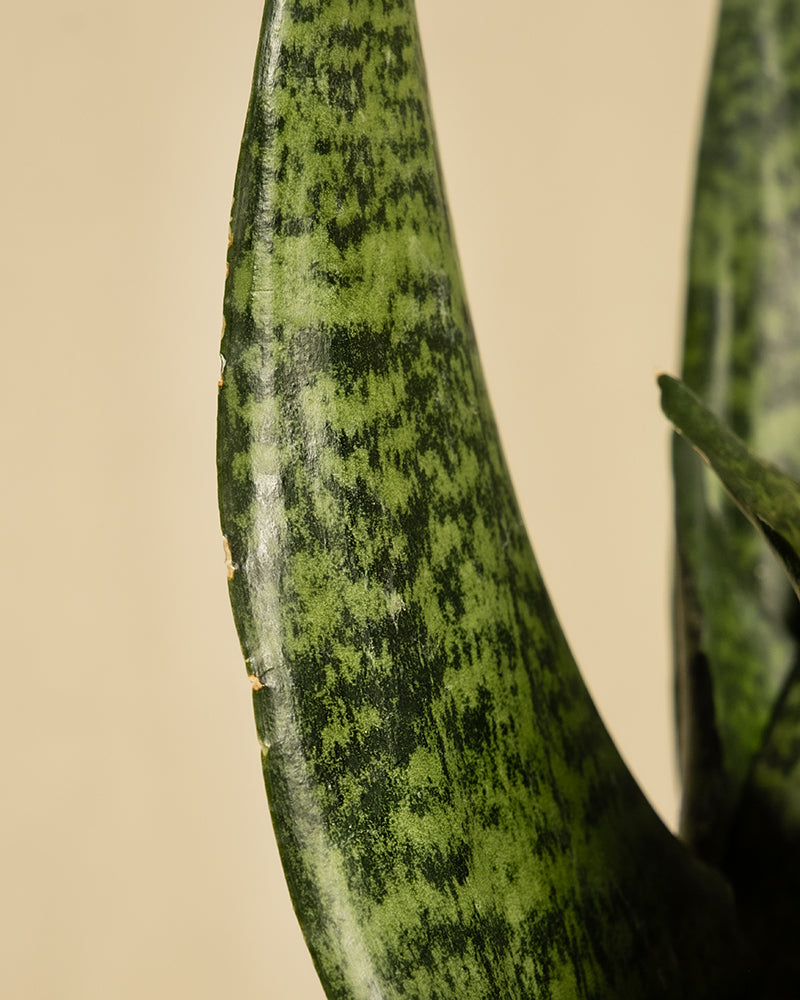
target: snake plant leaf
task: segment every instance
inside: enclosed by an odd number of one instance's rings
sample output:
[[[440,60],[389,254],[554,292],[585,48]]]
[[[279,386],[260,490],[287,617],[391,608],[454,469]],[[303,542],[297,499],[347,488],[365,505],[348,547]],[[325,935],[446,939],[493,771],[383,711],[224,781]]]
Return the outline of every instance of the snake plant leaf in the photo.
[[[800,476],[800,167],[800,6],[780,0],[721,0],[717,38],[700,146],[690,255],[683,380],[753,451]],[[676,585],[676,668],[680,758],[684,789],[680,832],[701,856],[718,863],[725,853],[730,826],[743,786],[798,653],[797,602],[781,570],[714,476],[683,441],[676,439],[673,453],[677,536]]]
[[[663,412],[716,473],[737,506],[758,530],[784,567],[795,593],[800,597],[800,484],[774,465],[755,456],[740,439],[713,414],[682,382],[667,375],[658,377]]]
[[[218,414],[219,497],[232,605],[251,683],[268,800],[290,892],[326,993],[331,1000],[491,1000],[507,998],[731,998],[744,983],[730,897],[724,884],[663,827],[624,766],[581,680],[538,571],[503,458],[470,323],[438,164],[417,25],[412,0],[268,0],[265,11],[234,194]]]
[[[797,901],[800,896],[800,663],[796,663],[781,693],[732,820],[729,841],[722,865],[735,888],[739,916],[761,961],[763,996],[799,995],[800,991],[800,961],[796,945],[800,929]],[[726,427],[680,382],[665,375],[659,378],[664,412],[716,473],[741,511],[756,527],[784,567],[795,593],[800,597],[800,484],[775,466],[754,456],[742,441]]]

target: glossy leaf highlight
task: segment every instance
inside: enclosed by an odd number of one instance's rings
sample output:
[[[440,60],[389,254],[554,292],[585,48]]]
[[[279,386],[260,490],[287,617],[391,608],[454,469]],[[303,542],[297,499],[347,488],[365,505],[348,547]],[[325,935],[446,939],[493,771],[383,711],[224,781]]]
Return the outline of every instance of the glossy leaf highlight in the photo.
[[[329,998],[488,1000],[502,997],[734,997],[741,983],[730,899],[719,879],[694,861],[657,819],[616,752],[587,694],[548,598],[522,524],[488,400],[464,295],[436,152],[416,18],[408,0],[274,0],[266,8],[234,196],[219,411],[219,495],[233,609],[251,682],[268,797],[290,892]]]

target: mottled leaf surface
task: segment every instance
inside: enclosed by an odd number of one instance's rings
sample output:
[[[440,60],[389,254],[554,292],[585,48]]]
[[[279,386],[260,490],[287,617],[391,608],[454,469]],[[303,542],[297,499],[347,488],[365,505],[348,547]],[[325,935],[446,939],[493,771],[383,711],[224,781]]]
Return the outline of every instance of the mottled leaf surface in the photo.
[[[410,0],[273,0],[266,8],[234,196],[219,411],[219,494],[233,609],[252,685],[266,787],[290,891],[326,992],[331,999],[456,1000],[695,997],[725,1000],[743,987],[729,897],[717,877],[699,865],[660,823],[625,768],[589,699],[543,586],[510,484],[484,384],[461,281],[436,153],[416,20]]]
[[[738,436],[722,423],[682,382],[667,375],[661,375],[658,380],[662,395],[662,407],[666,415],[714,471],[737,506],[759,532],[783,566],[796,593],[800,595],[800,484],[774,465],[755,456]]]
[[[794,668],[779,698],[733,817],[729,842],[721,863],[734,886],[741,920],[760,957],[763,997],[799,995],[800,991],[800,964],[796,944],[800,928],[797,900],[800,896],[800,670]],[[659,377],[664,412],[719,477],[735,503],[761,535],[784,568],[795,592],[800,595],[800,484],[772,464],[759,459],[680,382],[667,376]]]
[[[800,6],[791,0],[723,0],[701,141],[691,246],[683,380],[753,450],[796,475],[800,473],[800,167]],[[718,862],[726,851],[732,815],[780,694],[797,659],[798,605],[781,570],[714,476],[679,439],[674,450],[677,534],[676,613],[678,711],[683,785],[681,832],[701,855]]]

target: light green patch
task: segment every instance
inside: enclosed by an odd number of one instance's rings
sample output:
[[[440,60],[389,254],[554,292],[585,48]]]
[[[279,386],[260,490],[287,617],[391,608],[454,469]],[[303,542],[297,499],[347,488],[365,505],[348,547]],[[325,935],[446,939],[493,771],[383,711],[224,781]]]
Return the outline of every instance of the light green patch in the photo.
[[[259,398],[250,398],[244,401],[240,409],[241,418],[247,423],[255,440],[260,441],[274,441],[280,418],[279,407],[273,395]]]
[[[343,749],[349,746],[354,738],[355,726],[346,718],[344,706],[336,702],[326,701],[326,707],[328,711],[328,721],[321,734],[321,750],[322,758],[336,759]]]
[[[234,455],[231,464],[231,470],[234,480],[240,483],[251,481],[257,482],[263,477],[276,476],[280,469],[280,453],[274,444],[263,444],[255,441],[247,452],[240,452]]]
[[[409,789],[413,792],[423,785],[438,785],[443,782],[444,777],[439,756],[423,746],[419,746],[412,754],[406,772]]]
[[[351,1000],[496,1000],[496,996],[557,996],[569,984],[569,1000],[601,995],[632,999],[664,992],[660,957],[678,955],[679,969],[668,982],[668,995],[682,997],[720,947],[697,914],[708,913],[704,876],[677,901],[663,890],[693,863],[674,854],[659,822],[643,807],[630,810],[631,824],[569,837],[570,819],[593,815],[625,786],[626,772],[589,705],[527,547],[485,394],[442,192],[413,11],[405,1],[321,0],[310,5],[270,4],[238,176],[248,190],[234,199],[225,345],[231,394],[220,410],[220,493],[223,523],[239,562],[230,591],[249,664],[270,644],[269,686],[256,692],[260,738],[272,747],[263,764],[278,839],[300,918],[328,993]],[[387,74],[386,38],[404,51],[399,75]],[[595,956],[619,949],[620,965],[597,977]],[[646,919],[652,937],[645,948],[631,946],[631,928]],[[723,996],[715,983],[692,1000]],[[334,36],[344,22],[365,31]],[[695,959],[695,940],[704,942],[700,967]],[[571,731],[580,732],[580,755],[570,741]],[[629,860],[644,857],[634,879]],[[593,771],[581,758],[604,762]],[[328,234],[346,239],[339,250]]]
[[[442,521],[434,517],[430,523],[429,534],[431,549],[430,556],[432,564],[439,565],[446,563],[451,554],[460,550],[463,537],[463,529],[449,516]]]
[[[328,428],[335,415],[334,401],[337,395],[337,387],[333,379],[325,373],[320,373],[313,382],[300,387],[299,396],[306,433],[313,439],[325,441],[328,435]],[[330,448],[324,448],[319,449],[328,453],[324,457],[327,462],[335,460],[335,456]]]
[[[342,598],[357,629],[363,629],[372,624],[383,619],[386,612],[386,604],[383,590],[372,580],[363,577],[353,582],[347,582],[342,591]]]
[[[248,308],[253,281],[253,252],[248,252],[243,254],[233,271],[232,278],[232,291],[234,307],[240,315],[244,315]]]

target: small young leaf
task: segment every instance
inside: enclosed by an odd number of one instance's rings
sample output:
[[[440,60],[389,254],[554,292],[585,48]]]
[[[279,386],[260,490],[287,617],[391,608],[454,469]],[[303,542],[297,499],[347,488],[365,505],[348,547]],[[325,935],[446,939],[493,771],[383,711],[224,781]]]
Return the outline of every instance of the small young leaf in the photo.
[[[774,465],[754,456],[741,439],[722,423],[682,382],[667,375],[661,375],[658,380],[662,394],[661,401],[664,412],[678,430],[709,463],[739,508],[762,534],[785,568],[795,592],[800,596],[800,484]]]
[[[800,267],[800,116],[797,112],[800,5],[779,0],[721,0],[717,36],[701,138],[691,236],[682,379],[757,454],[765,455],[795,476],[800,475],[800,302],[797,279]],[[683,785],[681,833],[699,855],[717,864],[724,856],[733,815],[779,697],[799,652],[797,602],[781,568],[709,469],[699,462],[688,444],[676,437],[673,454],[676,519],[676,569],[675,592],[676,678],[681,777]]]
[[[757,754],[730,825],[729,839],[722,865],[735,888],[740,919],[759,956],[763,996],[796,996],[800,990],[800,964],[796,944],[800,931],[797,900],[800,895],[800,664],[796,664],[778,701],[762,745]],[[771,463],[759,459],[680,382],[663,374],[659,379],[664,412],[720,478],[736,504],[760,532],[786,570],[796,594],[800,597],[800,484]]]

